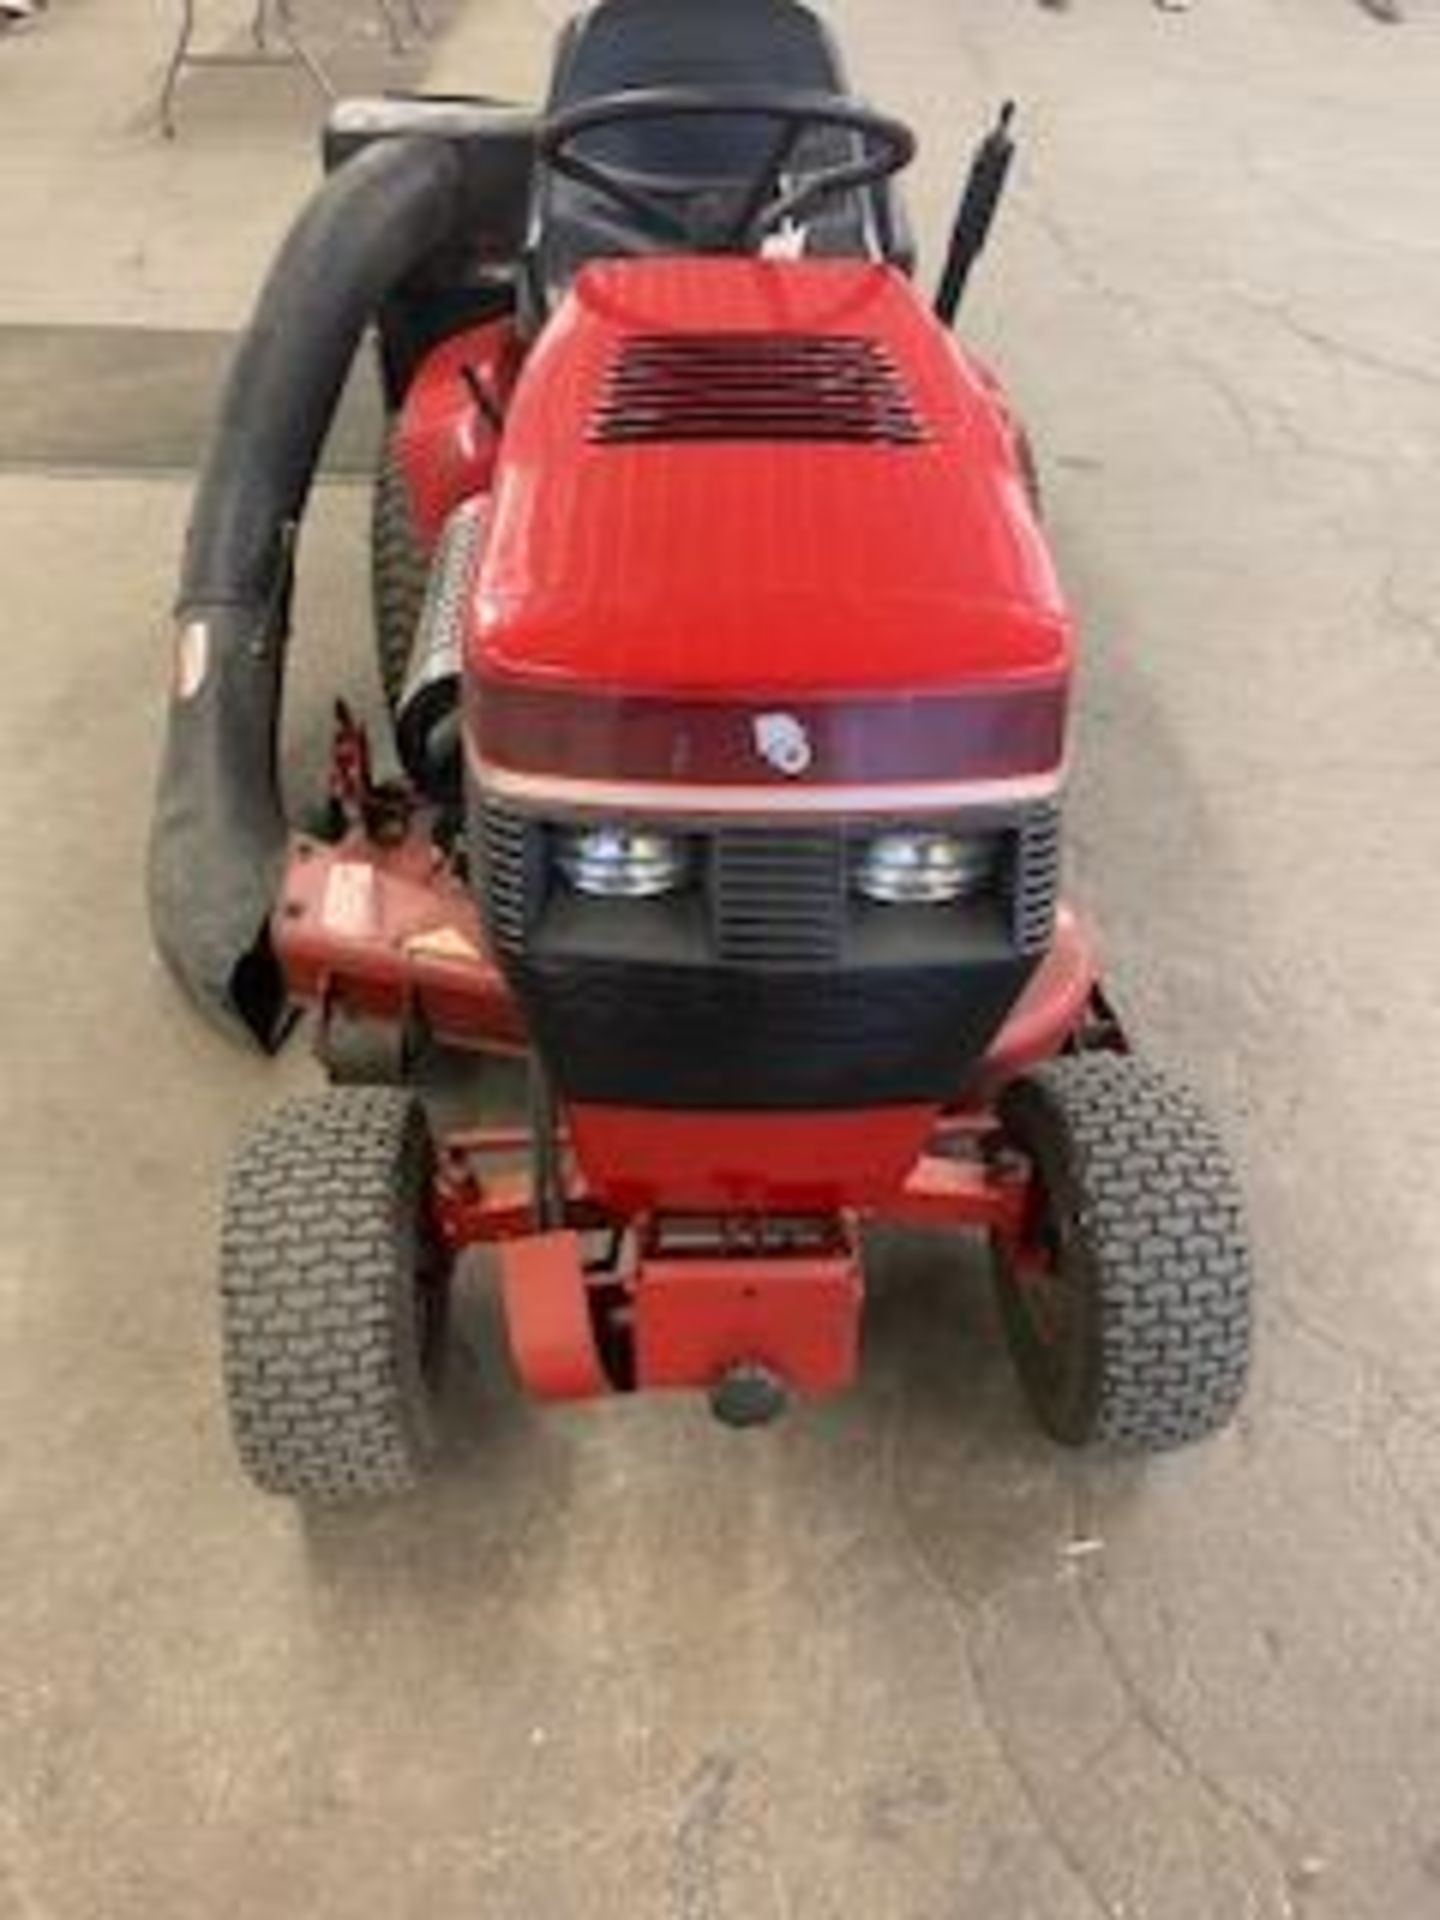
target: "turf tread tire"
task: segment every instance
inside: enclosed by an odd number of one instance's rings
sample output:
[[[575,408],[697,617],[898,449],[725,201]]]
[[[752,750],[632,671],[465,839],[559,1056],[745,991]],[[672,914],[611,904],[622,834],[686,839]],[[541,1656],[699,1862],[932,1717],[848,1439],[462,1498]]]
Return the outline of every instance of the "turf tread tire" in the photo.
[[[353,1087],[293,1099],[264,1120],[242,1144],[231,1164],[221,1231],[221,1317],[223,1370],[234,1440],[243,1467],[261,1489],[319,1504],[405,1491],[418,1479],[434,1443],[429,1406],[443,1314],[443,1278],[425,1224],[434,1152],[424,1112],[412,1094],[398,1089]],[[422,1262],[431,1263],[436,1313],[429,1338],[423,1340],[416,1296]]]
[[[1237,1410],[1247,1381],[1252,1330],[1251,1267],[1241,1197],[1229,1155],[1207,1114],[1191,1091],[1131,1055],[1095,1054],[1057,1058],[1014,1082],[1001,1099],[1000,1116],[1009,1136],[1035,1160],[1048,1192],[1058,1192],[1070,1215],[1067,1261],[1076,1280],[1083,1324],[1058,1382],[1037,1346],[1003,1259],[999,1275],[1001,1305],[1018,1371],[1043,1425],[1066,1444],[1103,1443],[1132,1452],[1159,1452],[1187,1444],[1223,1428]]]
[[[372,597],[379,677],[390,713],[397,712],[408,669],[414,639],[427,592],[430,564],[416,525],[408,486],[393,433],[388,435],[383,451],[372,496]]]

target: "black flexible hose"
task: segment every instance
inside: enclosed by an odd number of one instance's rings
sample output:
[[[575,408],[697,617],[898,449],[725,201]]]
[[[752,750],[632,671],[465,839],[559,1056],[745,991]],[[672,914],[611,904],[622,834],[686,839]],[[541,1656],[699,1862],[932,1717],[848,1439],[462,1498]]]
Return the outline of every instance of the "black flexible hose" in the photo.
[[[344,165],[318,190],[295,224],[275,261],[232,365],[196,494],[185,550],[178,604],[180,639],[149,850],[149,905],[156,946],[205,1014],[269,1047],[283,1035],[287,1006],[267,932],[288,829],[279,792],[277,734],[284,671],[294,544],[324,442],[360,337],[383,298],[451,235],[461,208],[462,167],[452,146],[443,140],[403,138],[377,143]]]

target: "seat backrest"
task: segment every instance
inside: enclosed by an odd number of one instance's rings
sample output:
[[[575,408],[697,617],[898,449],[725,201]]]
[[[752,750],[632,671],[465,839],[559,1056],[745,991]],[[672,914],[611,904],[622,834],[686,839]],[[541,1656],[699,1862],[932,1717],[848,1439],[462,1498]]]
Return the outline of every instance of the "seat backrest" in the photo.
[[[714,87],[761,84],[843,96],[851,91],[838,48],[820,18],[796,0],[602,0],[569,22],[559,42],[547,104],[551,112],[609,94],[661,86]],[[653,181],[699,186],[750,178],[774,148],[775,122],[755,116],[687,117],[633,122],[595,131],[583,143],[595,159]],[[911,250],[902,212],[886,187],[838,200],[813,222],[812,251],[863,256],[881,252],[908,268]],[[608,249],[586,234],[586,210],[599,204],[582,188],[555,177],[541,182],[537,205],[541,279],[553,292],[585,259]],[[817,130],[803,149],[811,162],[844,158],[851,135]],[[615,209],[605,209],[613,228]]]
[[[668,85],[713,85],[765,81],[772,84],[825,91],[844,91],[846,83],[838,52],[826,28],[810,10],[792,0],[605,0],[573,18],[564,30],[555,65],[549,104],[552,109],[628,88]]]

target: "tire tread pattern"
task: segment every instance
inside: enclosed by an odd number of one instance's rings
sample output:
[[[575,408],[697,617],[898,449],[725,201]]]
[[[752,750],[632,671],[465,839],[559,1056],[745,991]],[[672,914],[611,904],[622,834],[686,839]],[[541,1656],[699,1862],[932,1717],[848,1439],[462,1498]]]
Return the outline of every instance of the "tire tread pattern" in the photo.
[[[1192,1091],[1132,1055],[1099,1053],[1062,1057],[1040,1066],[1005,1092],[1001,1116],[1022,1148],[1058,1159],[1075,1201],[1078,1260],[1092,1294],[1087,1431],[1058,1434],[1071,1442],[1099,1441],[1132,1451],[1163,1451],[1192,1442],[1223,1427],[1236,1412],[1247,1381],[1252,1331],[1252,1276],[1241,1195],[1230,1159],[1216,1129]]]
[[[276,1110],[245,1140],[232,1162],[221,1232],[222,1359],[233,1434],[242,1465],[261,1489],[320,1503],[402,1491],[414,1483],[429,1451],[430,1425],[416,1307],[417,1263],[433,1153],[419,1101],[406,1091],[388,1088],[342,1088],[292,1100]]]
[[[408,485],[392,431],[383,449],[372,498],[372,596],[379,676],[389,711],[395,714],[405,683],[413,642],[426,596],[430,562],[416,528]]]

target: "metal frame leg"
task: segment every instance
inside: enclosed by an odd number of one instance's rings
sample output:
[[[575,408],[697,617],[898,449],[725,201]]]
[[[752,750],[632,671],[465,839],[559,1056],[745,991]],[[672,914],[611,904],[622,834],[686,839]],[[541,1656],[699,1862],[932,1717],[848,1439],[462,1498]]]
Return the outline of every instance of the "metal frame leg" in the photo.
[[[401,16],[402,4],[405,19],[415,34],[422,38],[428,38],[431,30],[429,21],[420,0],[376,0],[376,5],[384,24],[392,54],[401,55],[409,51]]]
[[[376,0],[376,4],[384,22],[392,54],[400,55],[408,51],[401,15],[402,4],[405,19],[415,34],[421,38],[428,38],[432,30],[421,0]]]
[[[176,135],[175,101],[180,77],[185,67],[259,67],[297,64],[326,100],[335,98],[335,90],[326,72],[300,36],[294,16],[293,0],[256,0],[249,27],[253,52],[194,52],[193,47],[196,30],[196,0],[180,0],[181,21],[177,39],[166,70],[159,101],[159,119],[164,138],[173,139]],[[272,28],[279,47],[272,51]]]
[[[397,55],[403,54],[407,49],[399,18],[392,0],[375,0],[387,34],[391,53]]]
[[[293,15],[293,0],[274,0],[274,17],[279,37],[291,55],[304,69],[320,93],[328,100],[336,98],[336,90],[325,71],[299,36]]]
[[[177,131],[174,115],[174,100],[181,72],[189,60],[195,29],[195,13],[194,0],[181,0],[182,18],[180,30],[166,71],[159,103],[159,116],[163,137],[174,140]],[[260,10],[262,14],[264,0],[260,0]]]

